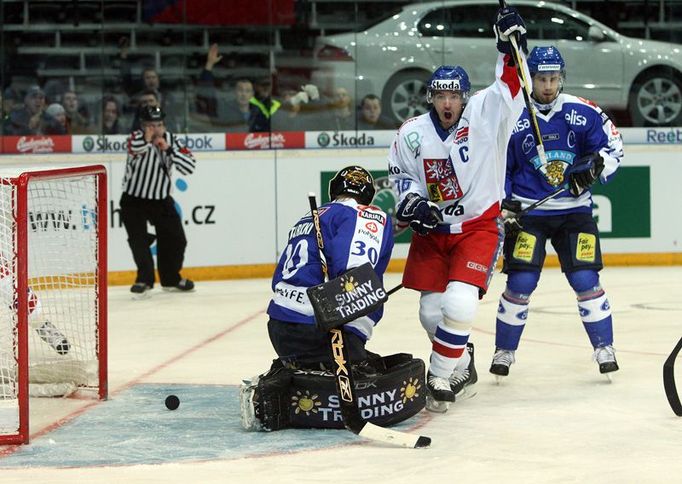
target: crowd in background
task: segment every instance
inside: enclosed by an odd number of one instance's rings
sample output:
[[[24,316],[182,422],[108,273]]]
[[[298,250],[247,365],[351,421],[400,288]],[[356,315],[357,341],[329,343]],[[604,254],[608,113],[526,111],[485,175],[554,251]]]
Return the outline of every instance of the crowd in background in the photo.
[[[327,92],[320,92],[317,86],[294,81],[281,80],[273,76],[241,77],[223,82],[214,76],[213,68],[223,60],[218,45],[213,43],[208,50],[204,67],[197,78],[186,80],[194,87],[180,92],[167,89],[159,72],[152,66],[144,66],[140,75],[134,75],[128,57],[128,43],[124,38],[120,44],[120,53],[115,62],[119,68],[117,92],[103,93],[98,99],[84,100],[77,86],[70,86],[58,79],[49,79],[23,89],[10,83],[2,92],[2,135],[20,135],[127,134],[139,127],[139,111],[146,106],[159,106],[167,113],[166,124],[173,132],[260,132],[279,131],[396,129],[399,123],[383,116],[381,99],[376,95],[370,94],[359,100],[353,99],[346,89],[339,87]]]

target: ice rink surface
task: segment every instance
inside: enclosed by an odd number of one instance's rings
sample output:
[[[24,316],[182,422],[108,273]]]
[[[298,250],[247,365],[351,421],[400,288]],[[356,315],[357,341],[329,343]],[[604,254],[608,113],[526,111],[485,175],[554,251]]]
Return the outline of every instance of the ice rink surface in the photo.
[[[398,428],[433,438],[430,449],[394,448],[364,441],[344,430],[287,430],[270,433],[247,433],[239,428],[237,388],[241,380],[265,371],[274,355],[267,337],[265,309],[270,295],[269,279],[198,283],[195,294],[170,294],[155,289],[150,300],[132,301],[127,287],[110,287],[109,324],[110,400],[103,402],[72,399],[32,399],[31,404],[31,445],[0,448],[0,482],[74,483],[149,482],[297,482],[439,483],[446,482],[564,483],[655,483],[682,482],[682,418],[674,416],[666,400],[662,383],[662,364],[682,335],[682,267],[633,268],[607,267],[600,276],[613,309],[616,353],[621,368],[611,383],[599,374],[568,283],[557,269],[546,270],[532,299],[528,323],[510,376],[499,385],[488,371],[494,347],[495,312],[505,276],[496,273],[488,294],[482,301],[472,335],[479,378],[475,398],[458,400],[446,414],[421,413]],[[409,352],[426,360],[431,348],[417,318],[418,293],[402,289],[387,302],[385,315],[368,347],[381,354]],[[180,397],[180,407],[171,413],[162,402],[170,392]],[[387,275],[387,289],[399,283],[399,274]],[[682,387],[681,370],[677,370],[678,387]]]

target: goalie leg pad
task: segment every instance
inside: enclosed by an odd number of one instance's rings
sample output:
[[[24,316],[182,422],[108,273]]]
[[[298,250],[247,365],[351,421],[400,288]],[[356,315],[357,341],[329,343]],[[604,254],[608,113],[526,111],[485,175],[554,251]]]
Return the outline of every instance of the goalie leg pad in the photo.
[[[249,430],[277,430],[289,427],[304,428],[344,428],[334,375],[330,372],[319,370],[295,370],[283,368],[262,375],[256,380],[243,384],[240,393],[242,405],[242,426]],[[370,364],[359,367],[354,366],[353,370],[358,406],[363,420],[382,426],[389,426],[410,418],[424,408],[426,391],[424,362],[407,354],[402,353],[370,360]]]

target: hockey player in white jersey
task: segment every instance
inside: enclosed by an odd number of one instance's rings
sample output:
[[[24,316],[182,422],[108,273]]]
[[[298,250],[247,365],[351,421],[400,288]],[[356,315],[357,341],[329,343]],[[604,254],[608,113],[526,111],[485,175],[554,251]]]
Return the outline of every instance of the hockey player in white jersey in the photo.
[[[545,259],[545,245],[549,239],[557,253],[562,269],[577,298],[578,312],[591,343],[601,374],[619,370],[614,351],[611,309],[606,294],[599,281],[599,272],[603,267],[597,226],[592,216],[592,202],[590,186],[597,181],[607,183],[614,176],[623,155],[622,139],[616,127],[605,113],[592,102],[561,92],[565,75],[565,63],[558,49],[550,47],[535,47],[527,59],[533,82],[532,100],[538,112],[537,119],[543,137],[547,161],[545,166],[539,158],[527,111],[521,116],[509,144],[505,207],[512,214],[564,186],[567,190],[533,210],[519,220],[521,229],[508,232],[504,244],[506,287],[500,298],[496,322],[496,350],[489,372],[501,376],[507,376],[527,320],[530,297],[537,286]],[[516,218],[512,216],[507,219],[510,225]]]
[[[435,70],[428,84],[427,101],[433,105],[430,112],[407,120],[401,127],[393,142],[389,156],[389,174],[399,200],[395,215],[400,223],[409,224],[414,232],[403,277],[403,286],[421,291],[419,319],[433,344],[427,376],[427,409],[444,413],[463,387],[476,381],[475,370],[467,346],[479,299],[485,294],[501,247],[503,232],[499,222],[500,206],[504,191],[506,146],[524,104],[517,73],[511,55],[510,34],[519,35],[520,46],[525,49],[525,24],[514,8],[499,9],[494,28],[500,53],[496,67],[496,80],[492,85],[471,96],[468,76],[462,67],[442,66]]]

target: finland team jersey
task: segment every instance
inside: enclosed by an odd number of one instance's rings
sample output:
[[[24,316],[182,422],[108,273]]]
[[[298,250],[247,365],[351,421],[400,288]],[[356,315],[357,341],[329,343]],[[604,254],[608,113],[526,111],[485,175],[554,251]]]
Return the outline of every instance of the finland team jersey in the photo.
[[[398,205],[410,192],[425,197],[438,205],[445,221],[436,230],[451,233],[462,233],[479,220],[487,220],[499,216],[499,204],[504,192],[506,152],[508,140],[524,106],[516,70],[505,63],[505,57],[500,55],[497,62],[495,83],[471,96],[457,125],[446,132],[441,128],[435,110],[408,120],[402,125],[393,142],[389,156],[389,176],[399,197]]]
[[[619,166],[623,153],[622,137],[610,119],[600,108],[590,101],[569,94],[560,94],[552,108],[547,114],[537,113],[537,118],[546,154],[547,164],[543,165],[538,157],[535,138],[526,109],[516,124],[508,148],[506,191],[507,197],[521,201],[523,206],[527,206],[555,191],[566,183],[564,171],[582,156],[590,152],[600,153],[604,160],[604,169],[600,176],[601,183],[607,183]],[[576,198],[567,191],[532,211],[531,215],[554,215],[572,212],[590,212],[592,203],[590,190],[586,191]]]
[[[329,279],[334,278],[355,267],[370,261],[381,281],[393,250],[393,231],[391,221],[382,210],[374,206],[358,205],[355,200],[346,199],[325,204],[319,208],[320,222],[324,244],[324,256],[328,265]],[[308,215],[297,222],[289,232],[288,243],[280,258],[272,280],[273,297],[267,311],[271,318],[287,322],[314,324],[314,312],[306,292],[307,288],[320,284],[324,281],[312,217]],[[366,340],[370,338],[373,327],[380,319],[384,308],[344,325]]]

